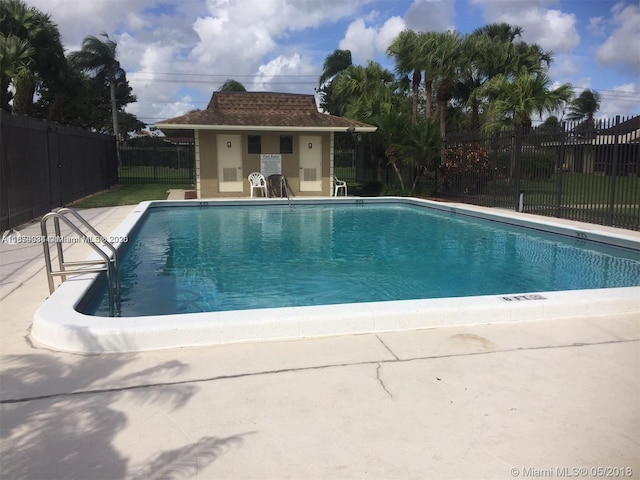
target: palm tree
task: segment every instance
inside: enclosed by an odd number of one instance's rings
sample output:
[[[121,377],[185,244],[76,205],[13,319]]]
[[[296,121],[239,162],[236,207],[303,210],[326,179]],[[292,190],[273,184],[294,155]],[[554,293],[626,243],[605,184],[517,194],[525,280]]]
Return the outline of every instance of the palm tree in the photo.
[[[352,65],[352,55],[350,50],[344,50],[336,49],[333,53],[327,56],[323,65],[323,72],[319,78],[319,85],[320,87],[336,75],[345,70]]]
[[[352,58],[350,50],[344,50],[336,49],[333,53],[327,56],[324,62],[323,71],[319,78],[319,86],[317,90],[320,97],[320,105],[323,110],[334,115],[344,115],[344,112],[340,108],[344,102],[336,98],[334,91],[334,84],[337,77],[346,70],[353,65]]]
[[[402,160],[400,149],[407,131],[412,123],[407,115],[396,110],[390,110],[385,112],[381,112],[369,120],[379,128],[372,134],[372,142],[383,152],[388,165],[391,165],[399,181],[402,192],[405,192],[405,187],[399,165]]]
[[[597,92],[590,89],[585,89],[582,93],[571,102],[569,106],[569,112],[566,119],[577,121],[588,120],[590,124],[593,124],[594,115],[600,109],[600,94]]]
[[[425,118],[429,120],[432,114],[433,84],[438,62],[438,44],[439,34],[435,32],[427,32],[420,34],[418,45],[417,62],[421,69],[424,70],[425,100]]]
[[[404,30],[397,36],[387,50],[387,56],[394,56],[396,63],[396,73],[403,76],[411,74],[412,96],[412,121],[416,123],[418,109],[420,84],[422,80],[422,73],[419,58],[420,47],[419,43],[421,40],[420,35],[412,30]]]
[[[246,89],[243,84],[233,79],[227,79],[218,91],[223,92],[246,92]]]
[[[528,44],[525,42],[519,42],[513,45],[515,50],[514,61],[512,67],[513,71],[517,72],[522,69],[527,69],[534,72],[546,72],[553,61],[553,52],[549,51],[543,51],[541,46],[537,44]]]
[[[29,74],[31,68],[33,49],[27,41],[20,39],[14,35],[6,36],[0,32],[0,109],[8,111],[12,111],[9,103],[12,97],[8,87],[18,78],[26,76]]]
[[[19,114],[30,114],[33,106],[33,100],[36,90],[48,82],[54,81],[59,71],[63,69],[66,62],[57,26],[51,22],[50,16],[32,7],[28,7],[22,0],[2,0],[0,4],[0,62],[3,66],[0,75],[0,93],[2,108],[8,109],[9,96],[7,92],[9,84],[13,84],[15,91],[13,103],[13,112]]]
[[[553,53],[544,51],[539,45],[516,41],[522,32],[522,28],[504,23],[485,25],[464,38],[460,68],[459,79],[455,87],[455,91],[459,104],[471,110],[471,127],[474,131],[480,129],[480,113],[487,111],[488,99],[485,94],[484,85],[496,76],[503,75],[512,79],[522,70],[526,69],[533,73],[545,73],[553,59]]]
[[[455,83],[458,75],[462,46],[462,37],[458,32],[452,31],[442,33],[438,34],[435,55],[436,60],[434,73],[436,78],[436,85],[441,138],[444,139],[446,135],[446,120],[447,106],[449,102],[453,97]]]
[[[534,72],[523,69],[513,79],[506,75],[499,75],[491,79],[483,88],[483,92],[491,101],[488,113],[489,120],[485,125],[486,130],[494,130],[506,126],[527,128],[531,126],[532,115],[536,113],[541,116],[545,113],[550,113],[557,110],[572,97],[572,85],[564,84],[554,90],[550,90],[551,80],[546,74]]]
[[[412,187],[414,193],[419,180],[427,171],[431,170],[437,175],[437,160],[440,154],[441,140],[438,125],[431,121],[423,119],[421,121],[414,123],[407,128],[403,135],[402,143],[398,147],[398,151],[412,161],[415,173],[414,180]],[[437,176],[435,183],[437,184]]]
[[[20,81],[16,83],[16,90],[13,108],[15,113],[22,114],[31,114],[34,96],[37,90],[47,83],[55,82],[59,74],[66,64],[66,60],[57,26],[51,22],[50,16],[37,11],[33,18],[32,26],[29,31],[26,39],[34,50],[32,66],[27,75],[20,76]]]
[[[376,62],[370,61],[366,67],[360,66],[352,66],[348,68],[335,78],[333,90],[334,99],[337,108],[351,118],[364,121],[368,121],[377,115],[390,111],[398,101],[394,96],[397,85],[395,75]]]
[[[116,87],[117,83],[125,80],[125,71],[120,67],[120,63],[117,59],[117,44],[105,33],[101,34],[105,39],[101,40],[94,36],[89,36],[84,39],[82,43],[82,49],[69,55],[70,62],[75,66],[86,72],[95,74],[95,78],[109,86],[113,128],[113,132],[118,142],[119,133],[116,96]]]
[[[522,28],[518,26],[512,26],[504,21],[500,23],[488,24],[475,30],[471,35],[480,35],[506,42],[513,43],[516,37],[520,37],[522,33]]]

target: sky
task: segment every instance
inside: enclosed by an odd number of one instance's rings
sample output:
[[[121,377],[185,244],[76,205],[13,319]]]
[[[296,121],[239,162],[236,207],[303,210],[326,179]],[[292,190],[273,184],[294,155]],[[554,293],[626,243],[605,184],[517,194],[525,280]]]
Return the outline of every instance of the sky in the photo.
[[[80,49],[83,38],[105,32],[118,43],[118,55],[137,100],[126,109],[149,125],[197,109],[205,109],[212,93],[228,79],[240,81],[249,90],[314,94],[325,57],[338,48],[351,50],[354,63],[364,65],[372,59],[393,71],[395,62],[384,53],[395,36],[404,29],[419,31],[443,31],[455,29],[464,34],[490,23],[506,22],[523,28],[522,40],[554,52],[554,61],[548,73],[556,86],[571,82],[577,95],[589,87],[602,95],[598,117],[640,115],[640,3],[630,0],[142,0],[26,0],[27,4],[49,14],[58,27],[67,53]]]

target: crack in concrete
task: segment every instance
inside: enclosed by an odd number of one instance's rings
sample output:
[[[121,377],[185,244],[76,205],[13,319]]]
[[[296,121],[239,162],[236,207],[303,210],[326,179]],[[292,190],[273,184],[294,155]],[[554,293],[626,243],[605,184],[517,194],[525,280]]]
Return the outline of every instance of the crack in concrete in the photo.
[[[396,360],[400,360],[400,359],[384,341],[376,334],[375,336],[382,344],[393,356],[395,359]]]
[[[389,390],[382,379],[380,375],[381,366],[382,366],[379,362],[377,365],[376,372],[376,376],[377,380],[382,387],[384,391],[388,394],[390,398],[393,398],[393,395]]]
[[[31,401],[96,394],[113,393],[140,390],[148,388],[158,388],[225,380],[229,380],[266,375],[273,375],[285,373],[312,371],[351,366],[378,365],[377,372],[378,379],[387,393],[391,395],[382,382],[379,376],[379,371],[382,364],[391,363],[402,363],[416,361],[433,360],[457,357],[467,357],[481,355],[493,355],[503,353],[513,353],[527,351],[564,348],[582,348],[593,346],[638,342],[640,339],[629,339],[627,340],[615,340],[591,343],[577,343],[547,346],[531,347],[519,347],[508,349],[478,352],[447,354],[392,360],[381,360],[330,364],[304,367],[290,368],[224,375],[202,378],[190,379],[168,382],[162,382],[107,388],[54,393],[27,397],[0,400],[0,405],[7,404],[21,403]]]

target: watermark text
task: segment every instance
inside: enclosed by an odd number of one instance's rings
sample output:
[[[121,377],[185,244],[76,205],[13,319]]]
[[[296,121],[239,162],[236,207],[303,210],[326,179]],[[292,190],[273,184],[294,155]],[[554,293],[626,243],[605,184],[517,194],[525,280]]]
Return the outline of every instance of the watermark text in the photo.
[[[528,467],[515,467],[511,468],[510,473],[512,477],[525,478],[583,478],[587,477],[592,478],[631,478],[635,475],[632,467],[622,466],[573,466],[551,467],[538,467],[530,466]]]
[[[102,236],[54,236],[32,235],[26,235],[14,230],[8,230],[3,233],[1,241],[2,243],[15,245],[22,244],[62,243],[72,244],[85,243],[127,243],[129,240],[127,236],[110,236],[106,237]]]

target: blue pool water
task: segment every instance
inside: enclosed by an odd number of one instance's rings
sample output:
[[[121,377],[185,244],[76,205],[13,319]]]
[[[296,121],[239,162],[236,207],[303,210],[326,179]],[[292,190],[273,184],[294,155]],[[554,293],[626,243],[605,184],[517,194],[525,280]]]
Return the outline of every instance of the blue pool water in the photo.
[[[637,252],[537,231],[406,204],[365,204],[357,206],[352,204],[236,206],[194,207],[153,207],[121,257],[122,299],[121,316],[133,316],[397,300],[636,286],[640,285],[640,259]],[[77,308],[84,313],[109,316],[109,307],[106,288],[96,288]]]

